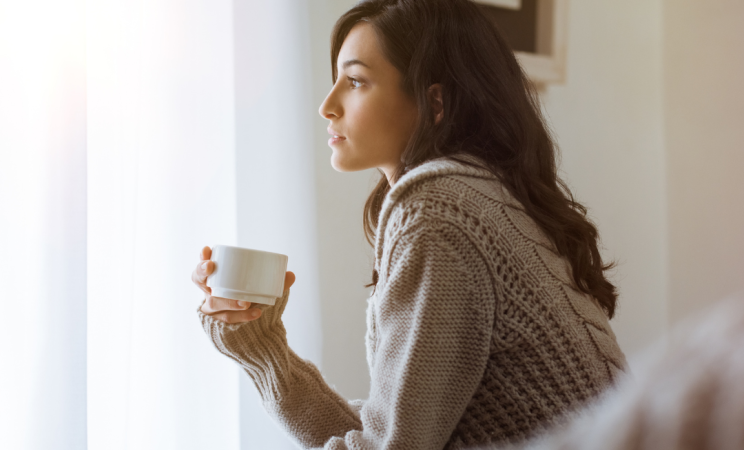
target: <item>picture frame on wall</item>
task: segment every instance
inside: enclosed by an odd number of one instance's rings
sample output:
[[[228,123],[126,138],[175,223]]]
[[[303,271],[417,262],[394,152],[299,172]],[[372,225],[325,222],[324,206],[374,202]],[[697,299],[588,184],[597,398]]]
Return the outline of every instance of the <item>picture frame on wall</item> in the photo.
[[[477,2],[479,3],[486,4],[504,8],[512,9],[516,10],[520,9],[522,0],[481,0]]]
[[[565,81],[567,18],[567,0],[476,0],[488,17],[495,22],[499,29],[515,51],[516,57],[531,81],[537,85],[544,85],[550,83],[561,83]]]

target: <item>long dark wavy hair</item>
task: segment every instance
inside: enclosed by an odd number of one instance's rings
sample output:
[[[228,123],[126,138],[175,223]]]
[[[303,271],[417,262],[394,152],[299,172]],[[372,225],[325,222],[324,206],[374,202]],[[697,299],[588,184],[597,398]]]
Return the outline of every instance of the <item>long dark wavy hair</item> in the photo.
[[[535,89],[525,76],[512,51],[493,23],[484,15],[480,6],[468,0],[367,0],[360,2],[338,19],[331,36],[331,62],[334,85],[337,78],[337,58],[344,40],[354,25],[363,20],[372,25],[384,55],[402,74],[402,90],[416,101],[420,112],[417,124],[392,178],[393,183],[412,168],[430,159],[465,153],[479,158],[499,179],[553,242],[560,253],[570,262],[574,282],[580,290],[596,298],[610,318],[614,316],[617,298],[616,288],[605,276],[605,271],[613,267],[614,263],[604,264],[599,251],[597,227],[586,217],[587,209],[575,200],[568,187],[557,175],[557,149],[542,115]],[[365,203],[363,220],[366,239],[373,246],[382,204],[391,187],[383,174]],[[435,125],[427,90],[434,83],[441,83],[444,112],[442,120]],[[378,274],[373,270],[371,286],[377,286]]]

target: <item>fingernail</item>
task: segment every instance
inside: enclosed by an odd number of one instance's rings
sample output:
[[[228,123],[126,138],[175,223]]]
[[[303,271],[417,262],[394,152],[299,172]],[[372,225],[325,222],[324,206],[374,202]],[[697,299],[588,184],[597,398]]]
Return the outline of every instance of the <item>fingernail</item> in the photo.
[[[246,305],[246,303],[242,301],[238,301],[238,305],[241,307],[245,307]]]
[[[209,261],[205,262],[202,264],[202,268],[206,271],[208,268],[208,262]]]
[[[255,310],[251,312],[251,317],[255,318],[256,317],[259,315],[259,311],[257,310]]]

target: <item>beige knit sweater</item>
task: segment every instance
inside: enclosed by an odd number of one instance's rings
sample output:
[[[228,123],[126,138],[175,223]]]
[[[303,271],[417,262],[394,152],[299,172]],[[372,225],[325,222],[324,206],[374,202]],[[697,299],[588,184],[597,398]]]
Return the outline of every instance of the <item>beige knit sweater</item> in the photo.
[[[561,416],[587,402],[609,386],[627,365],[606,317],[595,300],[572,287],[569,264],[489,171],[442,158],[424,163],[405,174],[389,192],[382,206],[375,245],[375,266],[380,274],[376,292],[368,301],[366,343],[371,385],[368,399],[348,401],[328,386],[314,364],[299,357],[288,346],[281,317],[288,300],[289,290],[255,322],[229,325],[199,312],[202,325],[218,350],[238,363],[254,381],[266,410],[303,448],[350,449],[455,449],[492,442],[515,442],[560,421]]]
[[[688,317],[638,355],[632,377],[622,377],[613,389],[607,391],[588,406],[574,413],[574,418],[533,440],[506,447],[485,445],[476,450],[744,450],[744,290],[696,312]]]

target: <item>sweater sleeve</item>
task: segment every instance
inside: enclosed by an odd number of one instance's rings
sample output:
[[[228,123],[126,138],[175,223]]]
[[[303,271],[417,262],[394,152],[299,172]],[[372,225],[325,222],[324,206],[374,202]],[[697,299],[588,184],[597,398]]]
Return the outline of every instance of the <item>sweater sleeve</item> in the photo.
[[[316,366],[312,363],[299,357],[287,344],[286,333],[281,317],[287,303],[290,289],[286,289],[274,306],[264,307],[262,316],[255,321],[237,324],[227,324],[197,310],[203,327],[217,349],[240,365],[255,384],[267,413],[303,448],[321,447],[334,436],[342,436],[350,430],[361,429],[359,414],[362,402],[358,400],[348,402],[325,382]]]
[[[326,384],[315,366],[299,358],[287,347],[284,328],[280,319],[289,292],[277,304],[277,309],[254,322],[237,325],[226,325],[200,313],[205,329],[219,350],[239,363],[256,383],[267,410],[304,448],[321,447],[328,449],[432,449],[444,447],[477,389],[486,368],[493,323],[494,299],[487,268],[479,252],[462,231],[445,222],[427,221],[425,225],[408,229],[394,240],[382,261],[385,281],[373,304],[375,320],[374,358],[371,362],[370,398],[363,402],[346,402]]]

